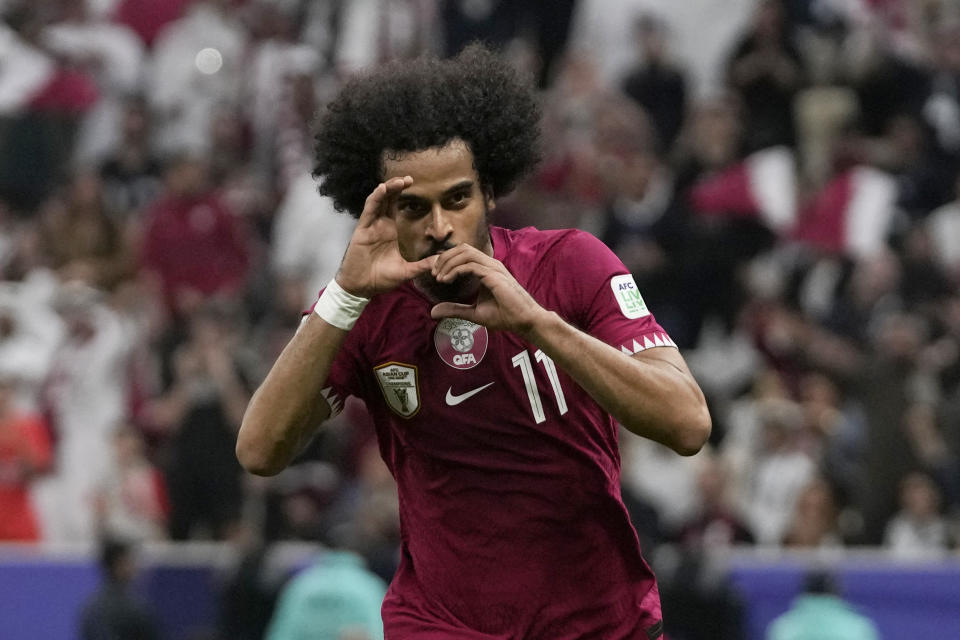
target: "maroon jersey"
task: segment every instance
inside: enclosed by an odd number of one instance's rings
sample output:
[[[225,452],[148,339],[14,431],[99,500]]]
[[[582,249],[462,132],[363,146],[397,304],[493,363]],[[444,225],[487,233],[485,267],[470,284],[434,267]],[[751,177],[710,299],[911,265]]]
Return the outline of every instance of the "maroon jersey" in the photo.
[[[324,394],[336,413],[348,394],[364,400],[375,421],[381,453],[398,483],[402,545],[401,563],[382,607],[387,640],[424,639],[644,639],[658,637],[661,613],[654,576],[643,559],[620,494],[620,469],[616,423],[590,396],[534,345],[509,332],[493,331],[460,319],[432,320],[431,302],[410,283],[372,299],[346,340],[334,363]],[[628,354],[656,346],[675,346],[645,306],[626,268],[601,241],[582,231],[508,230],[492,227],[494,255],[542,306],[556,312],[571,324]]]

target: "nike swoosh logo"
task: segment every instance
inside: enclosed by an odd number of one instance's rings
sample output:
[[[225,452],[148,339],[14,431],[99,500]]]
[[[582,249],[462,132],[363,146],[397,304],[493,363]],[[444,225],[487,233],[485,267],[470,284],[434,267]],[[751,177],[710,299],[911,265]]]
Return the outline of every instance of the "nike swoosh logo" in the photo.
[[[494,384],[493,381],[482,386],[459,395],[453,395],[451,386],[446,393],[446,402],[448,406],[455,406],[475,395]]]

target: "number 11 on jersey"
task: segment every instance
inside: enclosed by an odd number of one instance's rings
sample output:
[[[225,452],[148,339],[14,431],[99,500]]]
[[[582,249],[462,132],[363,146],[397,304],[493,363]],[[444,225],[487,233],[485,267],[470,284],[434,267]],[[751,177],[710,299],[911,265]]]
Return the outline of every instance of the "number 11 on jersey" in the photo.
[[[536,424],[544,422],[546,418],[534,373],[532,362],[528,351],[524,350],[512,357],[513,366],[520,368]],[[566,402],[554,362],[538,348],[534,355],[535,359],[543,365],[555,395],[556,404],[560,415],[564,415],[568,410]]]

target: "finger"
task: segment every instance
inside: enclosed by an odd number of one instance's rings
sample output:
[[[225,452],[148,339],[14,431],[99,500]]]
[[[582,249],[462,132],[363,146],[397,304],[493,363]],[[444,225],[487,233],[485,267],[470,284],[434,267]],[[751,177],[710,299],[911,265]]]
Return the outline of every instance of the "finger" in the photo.
[[[461,243],[449,249],[444,250],[439,254],[441,258],[436,265],[438,273],[442,269],[445,264],[459,256],[461,256],[470,253],[476,249],[470,245],[465,243]]]
[[[385,183],[380,183],[368,196],[365,201],[364,207],[358,220],[358,226],[363,227],[368,227],[374,223],[379,216],[383,205],[386,199],[387,189]]]
[[[431,310],[431,317],[437,320],[450,317],[455,317],[473,322],[477,320],[477,311],[475,306],[449,302],[442,302],[434,306]]]
[[[482,254],[467,254],[450,259],[440,268],[434,267],[435,277],[439,282],[447,282],[464,273],[471,273],[483,279],[496,275],[509,279],[514,278],[502,263]]]
[[[394,192],[398,193],[404,189],[412,185],[414,179],[408,175],[407,176],[391,178],[384,183],[386,186],[388,191],[392,193]]]
[[[407,280],[431,270],[438,256],[436,255],[432,255],[418,261],[406,263],[404,274]]]
[[[387,190],[387,195],[379,213],[380,216],[386,216],[390,217],[395,208],[396,201],[401,192],[412,184],[413,180],[411,176],[405,176],[401,178],[392,178],[385,183]]]
[[[472,261],[463,263],[453,267],[445,269],[435,277],[438,282],[451,282],[459,276],[463,274],[471,274],[479,277],[482,281],[487,279],[491,275],[498,273],[496,270],[484,265]]]
[[[502,263],[486,254],[477,248],[465,244],[461,244],[440,254],[440,258],[437,263],[434,270],[434,275],[438,277],[455,268],[463,264],[470,262],[475,262],[492,269],[503,268]]]
[[[413,179],[409,176],[395,177],[379,184],[366,199],[365,204],[358,222],[360,226],[366,227],[371,225],[380,217],[389,212],[392,202],[401,191],[413,184]]]
[[[412,185],[413,181],[412,177],[408,176],[402,177],[395,177],[388,180],[384,183],[387,193],[387,201],[394,199],[405,189]]]

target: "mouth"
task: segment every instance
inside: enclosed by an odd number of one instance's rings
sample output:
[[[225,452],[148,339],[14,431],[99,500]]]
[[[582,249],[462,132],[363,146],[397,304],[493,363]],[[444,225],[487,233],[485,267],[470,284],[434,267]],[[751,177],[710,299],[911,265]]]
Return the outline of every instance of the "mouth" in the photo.
[[[456,245],[449,243],[442,243],[444,244],[434,245],[423,254],[420,257],[421,260],[434,255],[438,255],[447,250],[455,247]]]
[[[463,273],[449,282],[439,282],[429,271],[418,275],[415,279],[417,286],[432,299],[438,302],[442,301],[461,302],[473,295],[477,288],[479,280],[473,274]],[[424,255],[423,257],[439,254],[451,247],[445,247],[436,249]]]

